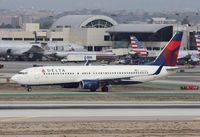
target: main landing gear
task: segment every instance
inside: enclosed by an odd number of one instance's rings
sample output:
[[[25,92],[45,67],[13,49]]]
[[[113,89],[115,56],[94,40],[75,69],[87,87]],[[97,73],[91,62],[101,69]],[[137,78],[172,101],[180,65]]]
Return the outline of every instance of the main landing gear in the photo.
[[[108,86],[103,86],[101,89],[102,92],[108,92]]]
[[[25,87],[27,91],[27,92],[31,92],[32,90],[31,86],[25,86]]]

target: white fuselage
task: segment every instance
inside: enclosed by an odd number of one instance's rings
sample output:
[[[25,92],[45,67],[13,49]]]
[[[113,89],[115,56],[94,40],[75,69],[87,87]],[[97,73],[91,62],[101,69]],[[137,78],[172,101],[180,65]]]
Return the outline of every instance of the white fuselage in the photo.
[[[144,82],[153,80],[162,77],[164,77],[170,74],[167,70],[167,69],[172,68],[177,68],[175,67],[166,67],[164,66],[159,74],[154,75],[154,73],[158,70],[159,66],[150,66],[144,65],[146,66],[130,65],[112,65],[114,66],[111,65],[107,66],[54,66],[38,67],[30,68],[20,71],[20,73],[13,76],[12,79],[13,80],[22,85],[51,85],[69,83],[80,82],[84,80],[95,80],[102,81],[107,80],[105,81],[114,80],[126,80],[136,82]]]
[[[39,47],[41,46],[38,44],[32,44],[28,42],[21,42],[5,41],[0,41],[0,56],[3,56],[8,54],[8,50],[10,50],[11,53],[9,54],[15,56],[22,55],[24,53],[29,51],[33,46],[34,45],[38,46]]]

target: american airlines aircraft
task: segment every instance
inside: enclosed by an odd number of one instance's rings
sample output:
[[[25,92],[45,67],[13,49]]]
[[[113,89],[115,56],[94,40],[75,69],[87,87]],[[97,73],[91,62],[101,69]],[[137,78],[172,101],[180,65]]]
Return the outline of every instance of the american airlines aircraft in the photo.
[[[140,43],[136,37],[131,35],[130,38],[131,42],[131,46],[132,48],[130,52],[129,53],[129,54],[134,55],[136,55],[140,57],[157,57],[160,53],[160,51],[156,50],[148,50],[142,47],[141,43]],[[178,59],[184,58],[188,56],[192,56],[193,57],[198,58],[198,57],[200,54],[200,35],[197,35],[196,33],[195,38],[197,46],[197,50],[180,50],[179,52]]]
[[[49,66],[35,67],[22,70],[18,74],[14,75],[11,79],[21,85],[26,87],[29,92],[31,90],[31,86],[52,85],[60,85],[65,88],[76,88],[80,87],[84,89],[87,89],[91,91],[95,91],[101,87],[101,91],[108,92],[108,85],[115,84],[133,84],[145,82],[153,80],[167,76],[174,73],[178,68],[176,65],[177,59],[182,38],[183,32],[177,32],[165,47],[157,58],[152,62],[147,65],[119,65],[97,66]]]
[[[130,37],[132,50],[129,52],[129,54],[134,55],[141,57],[145,57],[148,56],[148,52],[146,48],[143,48],[141,44],[135,36],[131,35]]]

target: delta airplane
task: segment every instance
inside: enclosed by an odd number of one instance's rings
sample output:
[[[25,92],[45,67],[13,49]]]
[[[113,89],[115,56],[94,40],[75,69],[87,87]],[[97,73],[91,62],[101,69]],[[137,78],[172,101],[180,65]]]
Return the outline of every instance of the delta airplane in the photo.
[[[96,66],[49,66],[35,67],[22,70],[18,74],[14,75],[11,79],[12,80],[27,88],[28,91],[31,91],[31,86],[52,85],[60,85],[65,88],[76,88],[80,87],[84,89],[87,89],[91,91],[95,91],[101,87],[101,91],[108,92],[108,86],[112,84],[133,84],[145,82],[149,81],[168,76],[169,75],[175,73],[178,68],[176,65],[177,59],[182,38],[183,32],[177,32],[165,47],[157,58],[152,62],[147,65],[118,65]]]
[[[130,52],[128,53],[132,55],[136,55],[140,57],[157,57],[160,53],[160,51],[150,50],[145,49],[147,48],[143,48],[141,44],[136,37],[131,35],[130,38],[131,42],[131,46],[132,48]],[[199,59],[200,51],[200,35],[196,34],[195,35],[195,39],[197,46],[197,50],[180,50],[179,52],[178,59],[184,58],[188,56],[191,56],[193,61],[193,58],[195,61],[198,57]]]

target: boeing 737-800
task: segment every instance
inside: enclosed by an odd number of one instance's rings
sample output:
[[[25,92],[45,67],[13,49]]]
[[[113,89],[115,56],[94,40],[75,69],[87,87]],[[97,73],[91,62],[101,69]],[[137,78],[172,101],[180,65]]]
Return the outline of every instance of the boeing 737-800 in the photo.
[[[108,91],[108,85],[115,84],[132,84],[145,82],[168,76],[177,70],[176,64],[179,50],[183,33],[181,32],[177,32],[170,41],[165,47],[158,57],[153,62],[146,65],[119,65],[97,66],[49,66],[35,67],[22,70],[18,74],[14,75],[11,79],[16,82],[23,86],[27,87],[28,91],[31,90],[31,86],[50,85],[60,85],[66,88],[78,88],[80,85],[83,89],[87,89],[91,91],[96,91],[99,87],[103,91]]]

